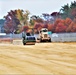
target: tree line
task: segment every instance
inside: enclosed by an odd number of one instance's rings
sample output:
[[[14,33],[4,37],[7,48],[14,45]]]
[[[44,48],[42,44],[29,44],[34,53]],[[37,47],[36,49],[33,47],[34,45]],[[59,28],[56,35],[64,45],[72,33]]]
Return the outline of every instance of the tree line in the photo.
[[[48,30],[53,32],[54,33],[72,32],[76,32],[76,1],[73,2],[72,1],[70,5],[68,4],[65,5],[61,7],[62,8],[58,11],[60,12],[52,12],[51,14],[45,13],[40,14],[43,16],[31,15],[33,16],[29,17],[30,13],[28,10],[25,10],[25,11],[21,9],[11,10],[8,12],[6,16],[4,16],[5,20],[4,27],[4,31],[7,33],[15,33],[17,34],[22,32],[23,31],[32,32],[32,29],[34,29],[34,33],[38,33],[41,28],[48,28]]]

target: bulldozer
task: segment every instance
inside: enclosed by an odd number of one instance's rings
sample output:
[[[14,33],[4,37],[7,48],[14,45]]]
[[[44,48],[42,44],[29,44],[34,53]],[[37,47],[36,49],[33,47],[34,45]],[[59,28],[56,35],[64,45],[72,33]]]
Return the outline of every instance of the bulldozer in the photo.
[[[23,32],[22,35],[22,39],[23,45],[29,44],[34,45],[35,45],[36,41],[36,39],[33,34],[32,34],[28,32]]]
[[[48,29],[46,28],[42,28],[39,32],[39,37],[36,39],[40,41],[41,42],[45,42],[43,41],[47,42],[45,41],[51,42],[51,38],[48,33]]]

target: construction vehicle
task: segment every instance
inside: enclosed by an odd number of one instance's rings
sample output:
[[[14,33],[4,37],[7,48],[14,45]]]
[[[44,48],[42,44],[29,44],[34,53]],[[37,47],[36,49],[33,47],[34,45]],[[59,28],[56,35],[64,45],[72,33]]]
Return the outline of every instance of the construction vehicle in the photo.
[[[23,32],[22,35],[23,41],[22,39],[23,45],[30,44],[31,44],[35,45],[36,41],[35,37],[33,37],[35,36],[30,33]]]
[[[40,42],[46,41],[51,42],[51,38],[48,33],[48,29],[46,28],[42,28],[39,32],[39,37],[36,39],[41,41]]]
[[[27,31],[27,29],[24,30],[22,34],[23,41],[22,39],[23,45],[29,44],[34,45],[35,45],[36,41],[36,39],[34,35],[34,29],[31,25]],[[33,32],[28,32],[28,30],[33,30],[31,31]]]

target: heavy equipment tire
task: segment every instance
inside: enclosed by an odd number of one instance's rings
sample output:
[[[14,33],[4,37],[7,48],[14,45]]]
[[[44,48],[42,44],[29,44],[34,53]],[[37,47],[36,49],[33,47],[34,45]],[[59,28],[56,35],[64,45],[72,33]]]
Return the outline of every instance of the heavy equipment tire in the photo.
[[[40,40],[40,38],[37,38],[37,40]]]
[[[26,45],[26,43],[23,43],[23,45]]]
[[[40,38],[40,42],[43,42],[42,38],[41,40]]]
[[[49,39],[49,42],[51,42],[51,39]]]
[[[25,41],[24,43],[25,39],[25,38],[22,39],[23,45],[26,45]]]

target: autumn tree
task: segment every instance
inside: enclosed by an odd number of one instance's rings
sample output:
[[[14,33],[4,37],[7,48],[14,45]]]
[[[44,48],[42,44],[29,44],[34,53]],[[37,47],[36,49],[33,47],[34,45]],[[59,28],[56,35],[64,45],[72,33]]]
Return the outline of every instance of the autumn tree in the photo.
[[[66,27],[65,22],[65,20],[59,19],[58,18],[52,26],[52,32],[58,33],[65,32],[66,32],[67,25]]]
[[[29,11],[26,10],[25,12],[22,10],[21,9],[18,9],[18,10],[10,10],[10,12],[8,12],[8,14],[5,16],[4,17],[6,21],[5,21],[5,26],[4,27],[5,27],[5,32],[8,32],[6,30],[8,30],[9,29],[9,33],[14,32],[14,33],[20,33],[22,30],[21,30],[23,28],[24,25],[29,25],[29,21],[28,20],[29,20],[29,14],[30,14]],[[9,29],[9,27],[8,26],[11,26],[12,27],[12,30],[10,31],[11,28]],[[6,29],[8,27],[8,29]],[[10,24],[8,25],[8,24]],[[11,25],[12,25],[12,26]]]
[[[43,27],[44,28],[48,28],[48,24],[44,24]]]
[[[29,27],[27,26],[23,26],[22,31],[23,31],[27,32],[29,29]]]
[[[67,27],[66,32],[71,32],[73,26],[73,22]]]
[[[48,31],[53,31],[53,24],[48,24]]]
[[[74,19],[76,16],[76,8],[74,8],[73,10],[72,8],[71,14]]]
[[[34,15],[32,15],[31,18],[32,21],[39,23],[43,23],[43,19],[38,16]]]
[[[17,11],[16,9],[17,14],[16,15],[20,22],[22,26],[30,24],[28,23],[29,17],[30,12],[27,10],[26,11],[18,9]]]
[[[56,19],[56,20],[53,25],[52,32],[55,32],[55,30],[58,24],[61,20],[62,19]]]
[[[4,29],[6,33],[9,32],[7,33],[12,33],[17,30],[17,28],[20,23],[18,19],[16,18],[15,11],[11,10],[12,11],[8,12],[9,13],[5,16],[3,17],[5,18]]]
[[[39,33],[40,29],[41,31],[42,26],[39,22],[38,24],[35,24],[34,27],[35,33]]]
[[[54,23],[56,19],[59,18],[60,18],[60,13],[58,12],[52,12],[51,15],[53,18]]]
[[[7,33],[13,33],[14,29],[13,23],[12,20],[11,21],[8,17],[6,22],[5,20],[4,27],[4,32]]]
[[[55,30],[56,33],[66,32],[66,26],[62,23],[58,23],[58,24]]]
[[[72,32],[76,32],[76,18],[74,18],[72,25],[72,31],[71,29]]]
[[[71,24],[72,20],[70,18],[66,18],[65,21],[65,25],[68,26]]]

